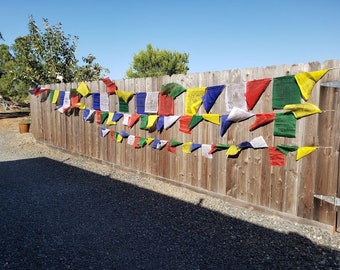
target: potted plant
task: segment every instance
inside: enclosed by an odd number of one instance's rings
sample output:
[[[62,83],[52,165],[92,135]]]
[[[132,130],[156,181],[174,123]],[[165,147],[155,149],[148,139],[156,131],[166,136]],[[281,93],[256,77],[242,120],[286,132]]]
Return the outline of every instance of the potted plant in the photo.
[[[29,132],[31,122],[31,118],[30,117],[26,117],[22,119],[19,123],[19,132],[21,133],[25,133]]]

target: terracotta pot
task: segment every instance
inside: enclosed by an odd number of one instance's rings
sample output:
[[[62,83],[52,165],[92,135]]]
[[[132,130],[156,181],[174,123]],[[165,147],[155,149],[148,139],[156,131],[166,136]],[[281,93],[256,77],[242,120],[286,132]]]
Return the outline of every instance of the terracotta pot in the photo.
[[[29,132],[30,124],[31,123],[19,123],[19,132],[21,133],[25,133]]]

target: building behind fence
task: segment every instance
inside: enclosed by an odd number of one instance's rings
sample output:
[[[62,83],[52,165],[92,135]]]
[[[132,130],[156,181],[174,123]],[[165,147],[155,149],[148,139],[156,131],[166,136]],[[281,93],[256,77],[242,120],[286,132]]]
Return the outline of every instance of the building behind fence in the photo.
[[[161,132],[141,130],[138,123],[131,128],[124,125],[122,120],[106,128],[119,132],[124,131],[130,135],[169,141],[173,139],[180,142],[191,142],[199,144],[222,144],[233,145],[262,136],[269,147],[281,144],[300,146],[319,146],[316,151],[296,162],[294,151],[285,155],[285,166],[271,166],[268,148],[258,149],[248,149],[241,151],[238,157],[231,158],[226,155],[226,150],[214,152],[212,160],[201,155],[201,148],[189,154],[183,152],[180,146],[176,148],[176,154],[165,149],[157,150],[149,146],[137,149],[127,143],[125,138],[121,144],[114,140],[110,140],[111,136],[99,137],[99,129],[105,125],[84,121],[81,109],[79,114],[65,115],[55,110],[56,105],[48,101],[42,102],[39,97],[31,96],[32,132],[36,140],[67,151],[109,163],[114,167],[153,177],[223,197],[261,209],[271,211],[285,215],[333,225],[336,211],[333,205],[314,198],[315,194],[337,196],[339,192],[339,153],[340,107],[339,88],[325,87],[321,83],[340,80],[340,69],[334,69],[329,71],[315,86],[308,102],[313,103],[324,112],[297,119],[296,138],[279,137],[273,135],[273,122],[249,132],[249,126],[254,122],[254,118],[232,124],[224,135],[220,136],[220,126],[207,121],[202,121],[192,129],[192,134],[187,134],[180,131],[178,121],[170,128]],[[240,83],[263,78],[273,78],[305,72],[340,67],[340,62],[336,60],[322,62],[313,62],[306,64],[271,66],[263,68],[236,69],[224,71],[197,73],[185,75],[177,75],[154,78],[115,80],[118,89],[130,92],[153,92],[161,90],[162,85],[172,82],[178,83],[186,89],[234,83]],[[273,79],[251,112],[255,114],[273,112],[272,103]],[[225,89],[216,101],[210,112],[214,114],[226,115]],[[185,93],[175,98],[174,115],[184,115]],[[106,93],[106,86],[102,81],[85,83],[92,92]],[[116,95],[109,95],[109,112],[119,112],[119,103]],[[77,83],[48,85],[50,89],[69,90],[79,87]],[[91,95],[81,99],[88,109],[92,107]],[[129,114],[135,113],[135,99],[129,101]],[[206,113],[201,106],[197,115]]]

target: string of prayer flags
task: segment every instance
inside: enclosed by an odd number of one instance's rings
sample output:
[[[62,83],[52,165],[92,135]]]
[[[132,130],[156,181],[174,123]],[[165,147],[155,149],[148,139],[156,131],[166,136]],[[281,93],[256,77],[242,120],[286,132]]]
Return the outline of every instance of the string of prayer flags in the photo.
[[[127,125],[130,129],[131,128],[139,121],[140,117],[140,115],[138,114],[131,114],[128,119],[128,121]]]
[[[145,104],[146,92],[137,92],[136,95],[136,113],[139,114],[143,114],[147,113],[145,111]]]
[[[179,124],[180,122],[179,130],[184,133],[189,134],[191,134],[191,128],[190,130],[189,125],[192,119],[192,116],[184,115],[183,115],[179,117]]]
[[[229,120],[229,115],[222,115],[221,118],[220,135],[222,138],[223,136],[229,128],[234,122]]]
[[[260,114],[255,114],[255,120],[253,124],[249,126],[249,131],[253,131],[258,128],[266,125],[274,121],[275,117],[275,113],[264,113]]]
[[[272,79],[268,78],[264,78],[262,79],[254,80],[246,82],[246,92],[245,94],[246,102],[248,110],[252,110],[260,98],[263,93],[267,88]]]
[[[165,116],[169,116],[174,114],[174,99],[173,99],[167,95],[159,95],[158,100],[158,115]]]
[[[272,108],[275,109],[283,109],[284,106],[288,104],[300,104],[301,102],[301,94],[300,89],[295,79],[295,75],[288,75],[286,76],[274,78],[273,84],[272,95]]]
[[[311,103],[305,102],[307,103],[299,104],[293,104],[285,105],[283,109],[286,110],[292,111],[296,119],[297,119],[314,114],[323,112],[317,107],[317,106]]]
[[[164,116],[164,129],[168,129],[169,128],[176,123],[176,122],[179,118],[181,116],[175,115],[173,116]]]
[[[266,142],[262,136],[260,136],[253,138],[250,142],[251,146],[255,149],[268,148],[268,146]]]
[[[296,156],[296,161],[297,161],[302,158],[306,156],[315,151],[318,147],[312,146],[306,146],[304,147],[300,147],[297,149]]]
[[[181,85],[177,83],[171,82],[173,83],[170,83],[162,85],[161,90],[161,91],[163,95],[166,94],[173,99],[174,99],[181,94],[187,90]]]
[[[218,114],[202,114],[202,118],[207,121],[217,125],[220,125],[220,115]]]
[[[295,78],[300,89],[302,97],[306,101],[309,99],[313,89],[315,85],[329,70],[330,69],[323,69],[325,70],[321,70],[309,72],[302,72],[295,75]]]
[[[212,149],[212,145],[210,144],[203,144],[201,145],[202,155],[203,157],[211,159],[213,158],[213,156],[210,152]]]
[[[78,90],[76,91],[84,97],[86,97],[91,94],[91,92],[85,83],[86,82],[81,82],[78,86],[76,90]]]
[[[284,166],[285,164],[285,154],[279,150],[274,146],[269,146],[269,150],[270,164],[272,166]]]
[[[295,138],[296,132],[296,119],[294,116],[294,114],[290,112],[285,112],[287,113],[277,113],[275,114],[274,127],[274,136],[285,137],[291,138]]]
[[[158,105],[159,93],[157,92],[148,92],[146,93],[145,104],[145,112],[148,113],[157,113],[158,111]]]
[[[35,96],[41,95],[41,94],[45,92],[49,92],[51,90],[48,88],[43,87],[39,86],[36,86],[34,89],[29,91],[29,92]]]
[[[185,115],[191,116],[196,115],[203,101],[202,98],[203,97],[205,93],[206,87],[199,87],[197,88],[191,88],[187,89],[186,93],[185,104]]]
[[[108,95],[116,94],[115,93],[117,89],[118,89],[116,84],[108,77],[102,79],[103,82],[106,86],[106,91]]]
[[[237,107],[241,109],[246,111],[247,107],[245,97],[245,83],[230,83],[226,86],[227,88],[225,93],[225,99],[226,111],[229,112],[235,107]]]
[[[209,113],[212,107],[215,103],[217,99],[225,87],[225,85],[219,85],[215,86],[212,86],[206,87],[205,95],[202,98],[202,100],[203,106],[206,112]]]
[[[191,130],[200,123],[203,119],[204,118],[200,115],[193,115],[190,122],[188,126],[189,129]]]
[[[249,112],[241,108],[235,107],[233,107],[229,114],[228,119],[229,121],[236,122],[240,122],[248,119],[254,116],[255,114],[251,112]]]
[[[281,151],[283,154],[288,155],[289,152],[295,152],[298,148],[297,146],[293,146],[282,144],[280,144],[276,146],[277,150]]]
[[[51,90],[49,88],[45,88],[45,89],[44,91],[40,91],[40,101],[41,103],[46,101],[48,98],[50,94]]]
[[[85,108],[87,109],[84,109],[83,114],[83,120],[91,122],[93,121],[93,116],[95,112],[95,110],[89,109]]]

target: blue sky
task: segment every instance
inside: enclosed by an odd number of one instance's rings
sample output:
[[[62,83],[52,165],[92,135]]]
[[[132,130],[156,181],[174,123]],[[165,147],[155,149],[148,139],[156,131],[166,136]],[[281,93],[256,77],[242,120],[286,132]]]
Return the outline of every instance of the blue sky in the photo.
[[[43,29],[42,18],[47,18],[52,26],[61,21],[63,31],[67,34],[79,36],[77,52],[77,59],[90,54],[95,55],[98,63],[110,69],[109,78],[114,79],[122,79],[133,60],[133,55],[146,48],[147,43],[151,43],[154,48],[189,53],[189,73],[258,67],[285,64],[305,63],[333,59],[340,59],[340,26],[339,20],[340,0],[288,0],[284,1],[274,0],[212,0],[208,1],[198,0],[193,1],[179,0],[166,1],[160,0],[126,0],[122,1],[110,0],[85,1],[69,0],[50,1],[34,0],[29,1],[19,0],[6,0],[1,3],[0,16],[0,30],[7,45],[13,44],[16,37],[28,34],[29,15],[33,16],[39,27]]]

